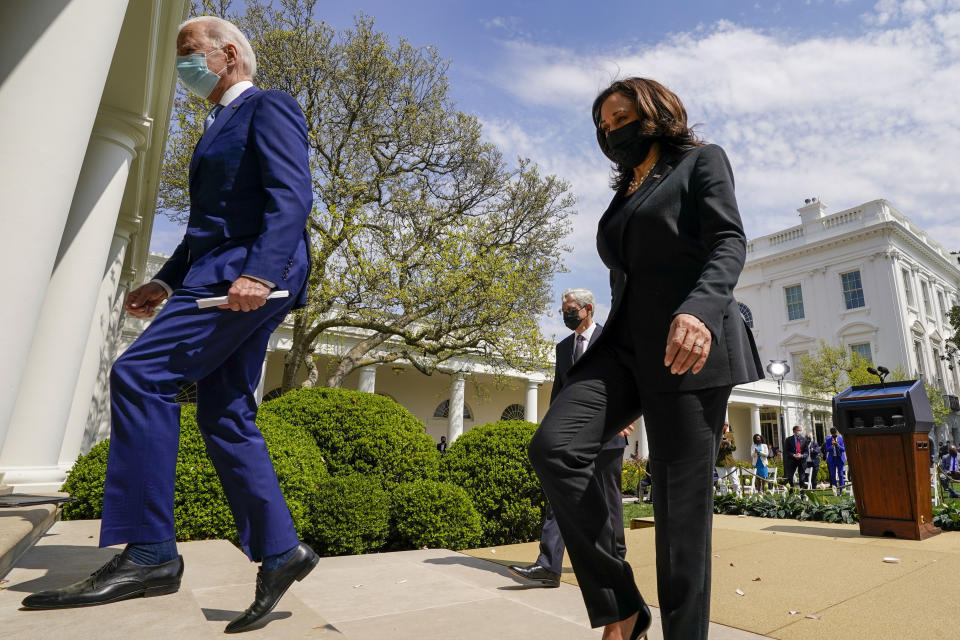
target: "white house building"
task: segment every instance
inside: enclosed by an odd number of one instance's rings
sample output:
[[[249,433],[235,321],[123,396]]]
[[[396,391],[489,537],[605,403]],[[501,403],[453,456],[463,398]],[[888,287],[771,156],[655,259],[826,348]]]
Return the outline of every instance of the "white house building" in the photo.
[[[799,356],[816,351],[819,340],[848,347],[877,364],[892,368],[899,366],[939,388],[955,405],[960,390],[956,357],[944,342],[952,334],[946,315],[960,295],[960,269],[954,256],[885,200],[875,200],[828,215],[826,205],[814,198],[799,209],[800,224],[773,234],[754,239],[747,244],[747,261],[735,293],[765,361],[779,359],[789,362],[794,375]],[[942,430],[939,437],[957,440],[960,433],[953,415],[954,434]]]

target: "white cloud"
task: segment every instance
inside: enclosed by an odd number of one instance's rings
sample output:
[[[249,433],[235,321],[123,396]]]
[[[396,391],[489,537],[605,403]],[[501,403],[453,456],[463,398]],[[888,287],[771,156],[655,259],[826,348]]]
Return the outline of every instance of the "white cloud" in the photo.
[[[854,37],[824,36],[799,39],[724,22],[667,37],[659,43],[591,54],[524,41],[504,42],[504,63],[492,72],[492,80],[512,94],[529,110],[541,114],[539,121],[519,114],[515,121],[486,121],[486,133],[508,152],[528,155],[548,170],[572,180],[582,214],[574,229],[578,237],[595,232],[596,220],[609,198],[607,164],[597,149],[588,123],[592,97],[614,77],[636,74],[659,79],[684,99],[692,122],[702,122],[701,135],[727,149],[736,173],[738,197],[748,236],[754,237],[799,223],[795,210],[807,196],[820,196],[832,212],[878,198],[887,198],[922,228],[936,230],[939,241],[951,249],[960,249],[960,225],[952,224],[960,198],[960,180],[955,179],[960,151],[960,123],[955,116],[960,99],[960,10],[960,0],[914,0],[898,3],[880,1],[873,10],[873,24]],[[593,252],[592,242],[578,244],[571,265],[597,263],[579,252]]]

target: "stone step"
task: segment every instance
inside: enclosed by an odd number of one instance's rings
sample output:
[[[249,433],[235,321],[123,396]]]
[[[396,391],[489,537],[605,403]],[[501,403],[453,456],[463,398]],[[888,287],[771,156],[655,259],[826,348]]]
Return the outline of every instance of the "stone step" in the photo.
[[[28,593],[63,586],[82,579],[117,553],[121,547],[98,549],[99,521],[57,522],[37,544],[24,554],[9,573],[0,591],[0,637],[60,640],[67,637],[126,640],[130,638],[148,638],[158,640],[222,638],[225,626],[251,603],[254,596],[257,567],[229,542],[220,540],[179,543],[185,564],[184,580],[178,593],[158,597],[133,599],[104,606],[47,611],[19,611],[19,603]],[[343,635],[297,596],[295,589],[291,589],[273,612],[265,618],[262,626],[244,634],[245,640],[294,638],[343,639]]]
[[[24,553],[47,532],[57,519],[59,510],[56,504],[44,504],[27,507],[20,507],[0,508],[0,578],[4,577]]]

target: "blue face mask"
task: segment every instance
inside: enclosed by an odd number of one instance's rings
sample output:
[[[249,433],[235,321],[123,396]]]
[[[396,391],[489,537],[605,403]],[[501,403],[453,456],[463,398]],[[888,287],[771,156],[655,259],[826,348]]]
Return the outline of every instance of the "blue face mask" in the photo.
[[[180,80],[189,91],[202,98],[207,98],[216,86],[220,79],[220,75],[209,70],[206,63],[206,58],[209,53],[219,50],[219,48],[205,53],[200,52],[190,54],[186,56],[177,56],[176,67]]]

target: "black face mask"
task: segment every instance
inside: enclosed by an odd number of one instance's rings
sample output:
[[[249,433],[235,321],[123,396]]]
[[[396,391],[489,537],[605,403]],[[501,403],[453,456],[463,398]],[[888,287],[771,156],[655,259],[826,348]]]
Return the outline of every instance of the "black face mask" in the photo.
[[[563,311],[563,319],[565,326],[571,330],[575,330],[583,320],[579,317],[579,309],[576,310],[571,310]]]
[[[606,139],[609,157],[622,167],[633,168],[641,164],[646,158],[655,139],[653,136],[643,136],[639,134],[641,123],[637,120],[609,132]]]

